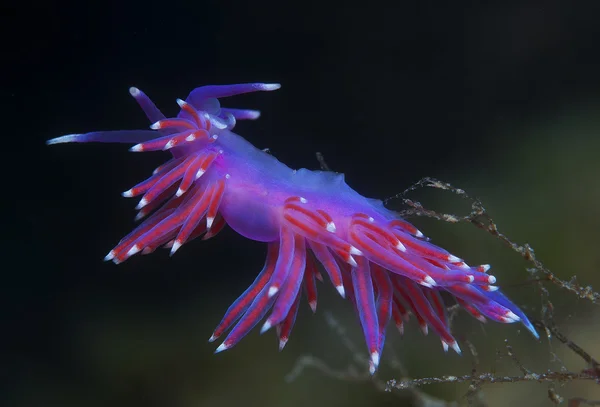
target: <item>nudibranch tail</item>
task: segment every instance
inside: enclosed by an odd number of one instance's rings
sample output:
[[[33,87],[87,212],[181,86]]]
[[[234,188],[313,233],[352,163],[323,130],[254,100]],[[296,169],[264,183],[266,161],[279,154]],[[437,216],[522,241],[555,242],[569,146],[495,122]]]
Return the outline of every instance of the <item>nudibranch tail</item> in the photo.
[[[132,152],[168,151],[172,157],[149,177],[122,193],[123,197],[141,197],[136,207],[140,224],[111,250],[104,259],[119,263],[138,253],[150,254],[160,247],[169,248],[172,255],[195,238],[209,239],[228,225],[243,236],[266,243],[268,249],[264,267],[251,285],[229,308],[210,338],[210,343],[227,334],[216,353],[233,347],[266,316],[261,333],[274,327],[279,339],[280,350],[286,346],[295,322],[303,295],[314,313],[317,307],[317,280],[323,281],[319,267],[325,272],[341,297],[349,299],[358,316],[370,356],[370,373],[377,370],[384,347],[387,327],[392,319],[402,335],[411,314],[415,317],[423,333],[427,334],[430,328],[440,337],[443,351],[462,352],[449,326],[445,302],[440,293],[445,292],[470,315],[483,322],[487,319],[503,323],[521,322],[537,339],[537,333],[525,314],[497,289],[495,277],[488,274],[490,265],[469,266],[462,259],[435,245],[410,223],[385,208],[380,201],[364,198],[345,184],[343,177],[329,172],[293,171],[269,155],[257,149],[232,131],[238,120],[252,120],[259,117],[259,111],[221,107],[219,98],[257,91],[271,91],[279,88],[278,84],[252,83],[248,84],[201,87],[193,90],[185,100],[176,99],[180,110],[176,117],[166,117],[142,90],[131,88],[130,92],[151,122],[150,130],[126,130],[73,134],[49,140],[48,144],[75,142],[107,142],[132,144]]]

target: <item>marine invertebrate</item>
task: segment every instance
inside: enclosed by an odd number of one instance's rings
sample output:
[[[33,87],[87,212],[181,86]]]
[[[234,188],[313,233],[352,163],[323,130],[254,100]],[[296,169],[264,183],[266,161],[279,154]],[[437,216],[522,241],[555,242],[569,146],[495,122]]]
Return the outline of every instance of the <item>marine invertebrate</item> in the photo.
[[[68,135],[49,140],[48,144],[72,142],[103,142],[132,143],[131,151],[138,152],[169,150],[173,157],[155,170],[152,176],[123,193],[125,197],[142,196],[137,206],[137,220],[146,219],[107,254],[106,259],[119,264],[138,252],[150,253],[160,246],[170,248],[172,255],[184,244],[199,236],[206,239],[216,235],[226,224],[245,237],[267,243],[268,252],[265,264],[255,281],[230,307],[210,338],[211,342],[230,330],[217,352],[230,348],[236,344],[270,311],[261,331],[276,327],[282,349],[287,341],[294,324],[303,285],[311,308],[316,308],[316,279],[322,278],[317,265],[322,267],[341,296],[351,301],[359,317],[370,356],[370,369],[373,374],[378,366],[385,339],[386,328],[392,317],[400,331],[410,312],[417,318],[424,333],[430,327],[440,336],[444,350],[451,348],[460,353],[460,348],[449,330],[445,306],[439,292],[449,292],[465,310],[480,320],[487,318],[504,323],[521,322],[537,337],[535,330],[524,314],[494,286],[496,278],[488,274],[489,265],[470,267],[462,259],[431,243],[420,231],[376,200],[363,197],[347,185],[342,174],[304,169],[293,170],[232,132],[237,120],[258,119],[259,111],[222,108],[218,99],[248,92],[277,90],[278,84],[245,84],[201,87],[192,91],[185,101],[177,99],[180,110],[176,117],[166,118],[146,95],[137,88],[131,88],[130,92],[152,123],[151,130],[121,130]]]

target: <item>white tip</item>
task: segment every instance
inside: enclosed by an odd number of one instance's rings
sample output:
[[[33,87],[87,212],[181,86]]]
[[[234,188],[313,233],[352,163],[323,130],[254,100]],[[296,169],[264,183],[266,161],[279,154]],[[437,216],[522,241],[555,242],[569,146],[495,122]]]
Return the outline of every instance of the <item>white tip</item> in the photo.
[[[209,119],[212,125],[213,126],[220,130],[222,130],[227,128],[227,124],[223,122],[220,118],[217,117],[213,117]]]
[[[467,263],[462,262],[462,265],[461,263],[460,268],[464,269],[468,269],[470,268]]]
[[[404,335],[404,325],[401,321],[400,323],[397,323],[396,326],[400,334],[400,335]]]
[[[135,97],[139,96],[141,92],[140,91],[137,87],[130,87],[129,90],[130,95],[134,97]]]
[[[218,139],[218,135],[216,134],[215,133],[212,137],[213,140],[217,140]]]
[[[444,352],[448,352],[449,348],[448,342],[447,344],[446,342],[442,340],[442,344]]]
[[[146,215],[147,214],[143,211],[139,211],[141,212],[138,212],[134,218],[134,221],[138,221],[145,217]]]
[[[143,147],[142,144],[137,144],[135,145],[129,149],[129,151],[134,152],[139,152],[143,151]]]
[[[139,252],[140,250],[139,246],[138,245],[134,245],[127,253],[127,257],[132,256]]]
[[[215,341],[218,337],[213,334],[209,339],[208,341],[211,342],[211,343]]]
[[[204,170],[200,169],[196,174],[195,178],[197,179],[201,177],[205,172]]]
[[[196,138],[197,137],[193,134],[191,134],[185,138],[185,141],[190,142],[195,140]]]
[[[171,248],[170,254],[171,256],[175,254],[175,253],[182,245],[182,244],[179,240],[175,240]]]
[[[313,313],[316,313],[317,307],[317,302],[315,301],[311,301],[310,300],[309,305]]]
[[[420,328],[423,334],[424,335],[428,335],[428,325],[426,324],[422,324],[424,325],[420,325]]]
[[[161,128],[160,125],[160,121],[158,121],[150,125],[150,128],[154,130],[157,130]]]
[[[351,265],[353,267],[357,267],[358,265],[354,258],[352,256],[348,256],[350,257],[348,258],[347,263]]]
[[[473,283],[474,279],[475,279],[473,275],[468,275],[469,283]]]
[[[206,220],[206,228],[209,229],[210,229],[213,223],[215,218],[213,217],[207,217]]]
[[[454,255],[450,254],[448,257],[447,261],[451,263],[461,262],[463,260],[458,257]]]
[[[262,90],[267,91],[271,91],[279,89],[281,86],[282,85],[278,83],[274,83],[272,84],[262,84]]]
[[[374,221],[375,221],[373,217],[369,217],[368,219],[369,223],[374,223]]]
[[[343,285],[340,285],[335,287],[338,292],[341,296],[342,298],[346,298],[345,294],[345,290]]]
[[[263,325],[260,331],[261,334],[265,333],[268,330],[272,327],[272,325],[270,321],[268,319]]]
[[[363,254],[362,252],[353,246],[351,246],[349,251],[350,255],[355,255],[362,256]]]
[[[163,151],[172,148],[175,144],[174,140],[169,140],[171,141],[167,142],[163,148]]]
[[[175,195],[178,197],[182,195],[184,192],[185,194],[185,190],[182,190],[181,188],[177,188],[179,189],[177,190]]]
[[[376,368],[379,366],[380,360],[380,356],[378,352],[376,351],[371,353],[371,360],[375,368]]]
[[[270,298],[274,296],[279,290],[279,288],[275,286],[271,286],[268,291],[268,297]]]
[[[328,222],[326,228],[327,231],[331,233],[335,233],[336,231],[336,227],[334,223],[332,222]]]
[[[511,311],[509,311],[505,316],[505,317],[510,319],[516,322],[520,321],[521,319],[520,317],[515,314]]]
[[[130,198],[128,197],[133,197],[133,192],[130,188],[130,190],[128,190],[122,193],[122,196],[125,197]]]
[[[485,264],[480,266],[483,272],[488,272],[486,271],[490,270],[491,266],[489,264]]]
[[[406,252],[407,249],[406,248],[399,240],[396,246],[396,249],[403,252]]]
[[[282,338],[280,338],[279,345],[279,351],[282,351],[286,345],[288,340],[288,338],[286,337]]]
[[[455,340],[454,342],[451,346],[456,353],[460,355],[462,352],[457,342]]]
[[[229,347],[223,343],[218,347],[217,348],[214,353],[216,354],[217,353],[227,350]]]
[[[115,254],[114,250],[112,250],[105,256],[104,261],[108,261],[112,260],[115,256]]]
[[[495,276],[491,275],[488,278],[488,283],[490,284],[494,284],[496,283],[496,279]]]
[[[424,282],[428,284],[430,287],[434,287],[438,285],[437,284],[433,278],[429,276],[426,276],[424,280]]]
[[[424,235],[421,231],[417,230],[416,231],[415,236],[419,238],[425,237],[424,236]]]
[[[64,143],[74,142],[78,140],[78,138],[83,134],[69,134],[71,135],[67,135],[51,139],[46,141],[46,144],[49,145]]]
[[[487,286],[487,291],[490,292],[494,292],[500,289],[499,288],[498,286],[493,286],[489,285],[491,286]]]
[[[181,99],[179,98],[176,99],[177,104],[181,107],[185,106],[187,103]]]
[[[146,198],[142,198],[138,204],[135,209],[141,209],[148,204],[148,202]]]
[[[300,202],[304,204],[308,203],[307,202],[307,201],[304,197],[300,197]]]
[[[487,320],[483,315],[480,315],[476,316],[476,319],[483,323],[486,323],[487,321]]]

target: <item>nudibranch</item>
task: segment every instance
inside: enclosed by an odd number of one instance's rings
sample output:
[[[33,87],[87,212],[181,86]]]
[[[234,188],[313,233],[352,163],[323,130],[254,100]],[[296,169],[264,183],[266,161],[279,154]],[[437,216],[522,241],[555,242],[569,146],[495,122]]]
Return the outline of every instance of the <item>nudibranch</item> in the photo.
[[[145,219],[104,258],[119,264],[137,253],[149,254],[159,247],[170,248],[171,254],[195,238],[207,239],[214,236],[227,225],[246,238],[267,243],[266,263],[253,283],[230,307],[210,338],[211,342],[228,332],[217,352],[233,347],[270,312],[262,326],[261,332],[276,328],[282,350],[292,331],[303,290],[311,308],[316,311],[317,295],[316,280],[322,280],[321,270],[328,276],[339,295],[350,300],[359,318],[370,357],[370,372],[374,373],[378,367],[388,324],[392,318],[401,333],[410,314],[414,315],[425,334],[430,326],[440,338],[445,351],[451,348],[460,353],[459,345],[449,329],[445,303],[440,293],[446,291],[467,313],[484,322],[486,318],[503,323],[521,322],[537,338],[537,333],[525,314],[497,289],[496,278],[488,273],[489,265],[470,266],[462,259],[433,244],[417,228],[384,206],[381,201],[364,197],[347,185],[342,174],[327,171],[293,170],[232,131],[237,120],[258,119],[259,111],[221,107],[219,99],[245,93],[280,89],[280,84],[249,83],[232,85],[206,86],[194,89],[185,100],[177,99],[180,110],[176,117],[167,118],[141,90],[130,87],[130,92],[151,122],[150,130],[103,131],[68,135],[49,140],[48,144],[75,142],[133,143],[132,152],[169,151],[172,157],[156,169],[151,176],[123,193],[124,197],[139,197],[137,220]]]

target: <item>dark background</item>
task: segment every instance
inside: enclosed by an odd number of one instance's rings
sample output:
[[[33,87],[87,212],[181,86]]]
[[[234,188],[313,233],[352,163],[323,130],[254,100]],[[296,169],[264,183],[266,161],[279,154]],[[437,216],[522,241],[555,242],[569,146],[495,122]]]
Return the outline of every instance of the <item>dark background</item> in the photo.
[[[598,283],[597,229],[600,225],[598,173],[600,79],[598,57],[600,7],[597,2],[475,2],[465,5],[442,2],[327,2],[235,1],[57,3],[2,6],[2,88],[4,153],[3,290],[6,383],[9,406],[201,406],[224,405],[296,406],[401,405],[403,399],[376,391],[370,383],[340,382],[312,369],[290,384],[283,380],[299,356],[311,353],[344,370],[352,357],[324,322],[324,310],[336,314],[358,346],[362,346],[358,323],[328,285],[321,286],[319,312],[312,318],[305,304],[287,349],[279,355],[271,333],[261,337],[255,332],[234,349],[216,357],[206,340],[231,302],[244,290],[260,269],[267,248],[227,231],[207,242],[192,242],[170,259],[164,250],[114,267],[101,259],[132,226],[134,203],[118,195],[148,175],[166,157],[160,154],[134,155],[121,145],[43,145],[47,138],[92,130],[146,127],[148,122],[126,90],[133,85],[145,91],[165,113],[176,113],[175,100],[200,85],[263,81],[283,84],[278,92],[246,95],[227,101],[227,106],[257,108],[264,114],[257,122],[239,123],[235,131],[292,167],[319,168],[314,152],[321,151],[332,169],[345,173],[348,184],[366,196],[382,198],[398,193],[423,176],[436,176],[481,197],[498,221],[519,242],[529,241],[563,279],[576,274],[586,283]],[[475,263],[492,262],[497,277],[514,284],[527,280],[526,264],[489,236],[465,226],[418,219],[414,222],[437,242]],[[396,349],[414,377],[469,373],[471,360],[442,353],[437,338],[423,340],[414,324],[403,341],[394,332],[386,349]],[[564,322],[597,352],[598,311],[560,294],[555,299],[564,309]],[[496,367],[493,339],[516,333],[517,326],[487,326],[484,330],[462,315],[466,331],[475,333],[489,366]],[[532,391],[506,387],[490,390],[490,405],[504,405],[510,397],[530,397],[534,406],[546,403],[546,388],[540,385]],[[540,352],[530,363],[554,370],[548,351],[561,352],[521,334],[522,353]],[[429,207],[466,212],[470,208],[444,193],[416,195]],[[540,295],[531,289],[505,290],[529,311],[539,312]],[[444,399],[461,398],[465,387],[451,386],[428,389]],[[399,377],[383,367],[381,379]],[[589,391],[574,389],[575,396]]]

